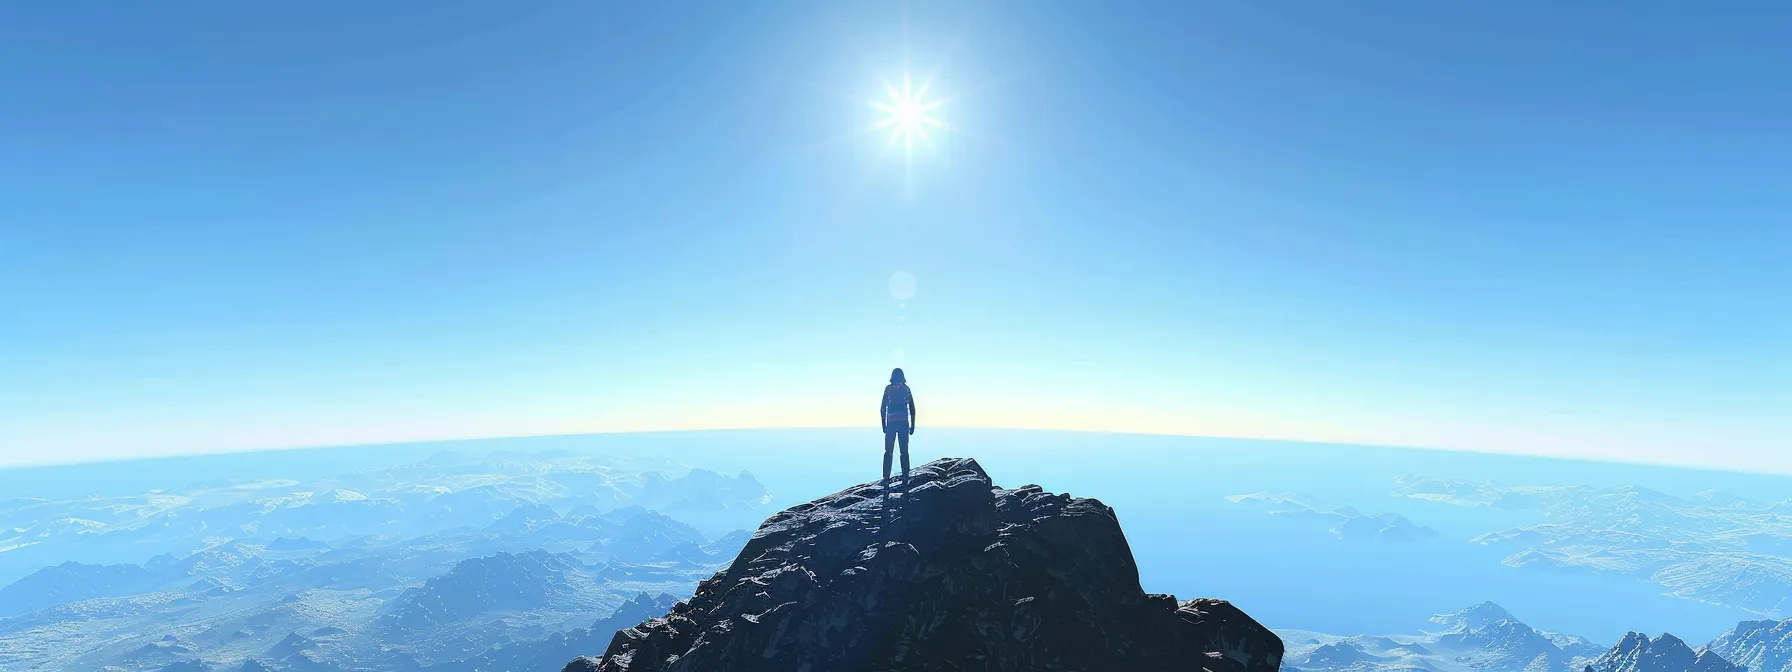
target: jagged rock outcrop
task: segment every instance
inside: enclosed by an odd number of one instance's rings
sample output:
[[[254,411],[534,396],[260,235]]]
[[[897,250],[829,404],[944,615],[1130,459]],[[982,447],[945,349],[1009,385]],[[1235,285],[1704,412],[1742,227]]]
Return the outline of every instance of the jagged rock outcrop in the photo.
[[[1114,511],[1096,500],[1043,492],[1038,486],[998,489],[973,459],[943,459],[916,469],[906,497],[888,512],[880,504],[876,485],[865,484],[780,512],[765,522],[729,567],[700,583],[693,597],[674,606],[670,613],[617,633],[601,658],[581,658],[565,666],[566,672],[844,672],[881,670],[1022,672],[1057,670],[1152,672],[1157,671],[1274,672],[1282,661],[1282,640],[1234,606],[1222,600],[1198,599],[1180,603],[1171,595],[1149,595],[1141,591],[1137,568]]]
[[[1745,621],[1718,637],[1707,647],[1731,662],[1743,666],[1751,672],[1792,672],[1792,619]]]
[[[1640,633],[1630,632],[1610,650],[1585,668],[1585,672],[1742,672],[1743,668],[1730,662],[1711,650],[1704,648],[1695,651],[1683,641],[1669,634],[1664,634],[1652,640]]]

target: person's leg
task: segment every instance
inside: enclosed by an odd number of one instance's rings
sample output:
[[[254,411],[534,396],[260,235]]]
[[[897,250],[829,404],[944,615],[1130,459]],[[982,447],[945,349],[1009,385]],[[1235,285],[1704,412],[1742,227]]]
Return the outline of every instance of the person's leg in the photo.
[[[907,493],[909,485],[909,433],[905,430],[898,432],[898,439],[900,444],[901,456],[902,480],[902,489],[904,494]]]
[[[887,499],[890,485],[890,475],[892,463],[892,452],[894,448],[898,432],[886,432],[884,445],[883,462],[882,495]]]

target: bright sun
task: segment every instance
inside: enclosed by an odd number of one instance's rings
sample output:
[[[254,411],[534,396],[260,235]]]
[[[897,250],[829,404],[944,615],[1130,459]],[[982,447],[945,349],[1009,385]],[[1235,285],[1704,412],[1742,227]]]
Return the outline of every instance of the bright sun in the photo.
[[[928,127],[944,127],[943,123],[931,115],[932,111],[944,104],[944,100],[929,101],[925,99],[929,84],[924,82],[918,90],[913,88],[910,77],[905,74],[901,88],[886,84],[889,100],[871,103],[873,107],[885,114],[877,123],[876,128],[891,128],[889,143],[893,145],[899,140],[903,142],[905,151],[911,153],[915,140],[930,141],[927,131]]]

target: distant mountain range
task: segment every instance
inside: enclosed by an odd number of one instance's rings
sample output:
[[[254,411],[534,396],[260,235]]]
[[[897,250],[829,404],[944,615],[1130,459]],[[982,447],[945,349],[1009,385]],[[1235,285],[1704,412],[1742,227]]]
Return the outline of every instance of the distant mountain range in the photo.
[[[1414,635],[1337,636],[1294,630],[1277,630],[1287,648],[1282,670],[1313,672],[1393,672],[1412,669],[1447,672],[1792,672],[1792,620],[1745,622],[1698,649],[1667,633],[1654,638],[1632,631],[1608,649],[1581,637],[1537,630],[1527,626],[1498,605],[1488,601],[1455,613],[1433,617],[1430,622],[1443,626],[1442,630]]]
[[[384,469],[349,473],[314,482],[274,479],[197,483],[183,488],[123,496],[88,497],[57,501],[26,497],[0,501],[0,586],[45,567],[72,561],[89,564],[136,564],[161,553],[183,557],[229,539],[268,544],[280,539],[332,543],[355,537],[405,538],[465,526],[482,527],[514,511],[522,503],[588,513],[637,506],[675,517],[713,535],[755,526],[764,516],[771,496],[750,473],[727,476],[697,469],[672,478],[657,471],[630,471],[594,457],[531,458],[510,452],[479,458],[443,452],[422,462]],[[20,613],[21,607],[0,601],[0,616]]]
[[[346,476],[324,484],[265,481],[124,498],[32,503],[7,509],[10,533],[42,547],[81,548],[97,539],[142,552],[204,544],[131,562],[63,562],[38,569],[0,588],[0,670],[148,672],[160,669],[282,672],[510,670],[517,660],[567,659],[568,646],[588,650],[591,640],[609,641],[605,617],[637,622],[645,613],[659,613],[740,551],[750,535],[738,529],[712,537],[649,504],[692,513],[759,520],[769,496],[750,475],[726,476],[695,470],[674,479],[566,458],[531,461],[514,453],[483,461],[447,454],[421,464]],[[94,524],[69,526],[39,519],[82,511]]]
[[[1582,672],[1583,667],[1605,652],[1605,648],[1580,637],[1536,630],[1525,624],[1495,603],[1485,602],[1454,613],[1436,616],[1430,620],[1442,629],[1410,635],[1340,636],[1292,630],[1279,630],[1287,648],[1283,668],[1309,672],[1425,670],[1456,672],[1507,670],[1533,672]]]
[[[616,630],[665,614],[751,541],[751,532],[770,512],[770,494],[750,473],[727,475],[658,462],[628,463],[590,457],[443,453],[413,464],[302,481],[272,478],[211,482],[132,495],[0,501],[0,670],[139,672],[489,672],[558,668],[573,656],[604,651]],[[1394,499],[1357,509],[1258,482],[1267,491],[1205,500],[1240,521],[1238,529],[1274,528],[1279,536],[1310,539],[1305,549],[1374,556],[1457,548],[1500,576],[1544,572],[1622,577],[1625,586],[1760,613],[1700,648],[1669,635],[1613,637],[1629,625],[1605,626],[1601,642],[1531,628],[1491,602],[1437,618],[1414,634],[1345,636],[1284,629],[1286,668],[1320,671],[1545,672],[1792,672],[1792,580],[1792,500],[1766,504],[1715,491],[1677,497],[1640,487],[1520,486],[1407,476],[1395,481]],[[1726,611],[1700,638],[1744,616]]]
[[[1641,633],[1631,632],[1609,651],[1585,666],[1585,672],[1742,672],[1743,668],[1724,659],[1721,655],[1704,648],[1694,650],[1681,640],[1667,633],[1651,639]]]
[[[131,564],[109,565],[91,565],[69,561],[55,566],[45,568],[0,589],[0,616],[26,613],[61,604],[94,598],[123,596],[146,591],[156,583],[157,574],[139,565]]]
[[[379,622],[388,639],[402,641],[418,638],[422,633],[452,625],[493,612],[594,611],[600,608],[591,602],[603,594],[597,572],[589,571],[576,556],[536,550],[524,553],[501,552],[491,556],[464,560],[455,564],[447,573],[426,580],[422,586],[407,589],[387,607]]]

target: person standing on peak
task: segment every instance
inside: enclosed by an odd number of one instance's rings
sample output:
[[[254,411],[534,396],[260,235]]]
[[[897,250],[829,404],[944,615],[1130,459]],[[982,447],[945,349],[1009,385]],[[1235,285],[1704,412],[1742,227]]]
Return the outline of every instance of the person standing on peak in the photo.
[[[909,439],[914,430],[916,410],[913,398],[902,369],[897,368],[892,371],[889,385],[885,388],[880,406],[880,414],[884,436],[883,472],[882,487],[884,500],[888,502],[890,495],[890,480],[893,451],[898,443],[901,449],[902,489],[906,495],[909,475]]]

